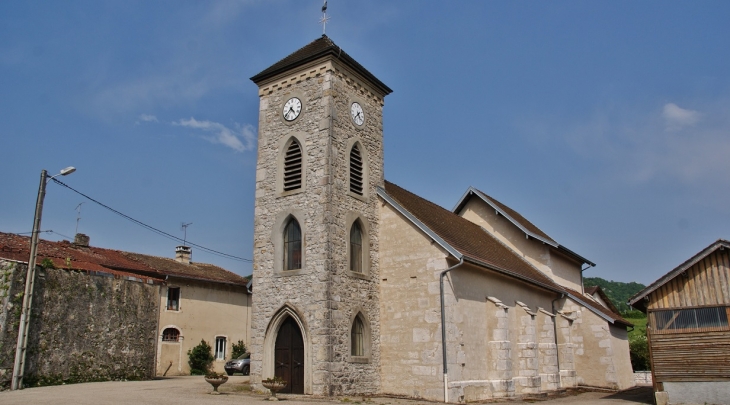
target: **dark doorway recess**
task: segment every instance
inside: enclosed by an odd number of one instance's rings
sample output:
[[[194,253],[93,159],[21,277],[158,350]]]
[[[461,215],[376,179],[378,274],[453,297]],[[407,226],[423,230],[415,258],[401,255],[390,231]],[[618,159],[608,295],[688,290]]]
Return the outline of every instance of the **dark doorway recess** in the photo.
[[[304,345],[301,331],[298,325],[293,318],[288,317],[284,322],[279,330],[276,340],[275,349],[275,376],[280,377],[290,383],[280,392],[285,393],[304,394]]]

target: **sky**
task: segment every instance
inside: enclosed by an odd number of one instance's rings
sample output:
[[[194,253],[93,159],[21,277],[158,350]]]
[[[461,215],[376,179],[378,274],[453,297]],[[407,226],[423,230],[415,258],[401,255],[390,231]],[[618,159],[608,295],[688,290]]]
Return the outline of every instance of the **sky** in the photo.
[[[326,35],[394,91],[384,102],[385,178],[450,210],[470,185],[512,207],[561,244],[596,263],[584,276],[649,284],[718,239],[730,237],[730,1],[547,1],[328,1]],[[134,219],[181,239],[187,223],[187,241],[240,258],[252,259],[258,107],[257,89],[249,78],[322,35],[320,0],[222,1],[29,1],[3,0],[0,7],[0,232],[31,232],[41,169],[52,175],[71,165],[78,171],[59,180],[82,193]],[[152,232],[51,181],[47,188],[41,228],[44,240],[72,239],[76,231],[90,235],[92,246],[170,257],[180,242]],[[213,263],[245,276],[253,271],[250,261],[226,258],[193,247],[193,261]]]

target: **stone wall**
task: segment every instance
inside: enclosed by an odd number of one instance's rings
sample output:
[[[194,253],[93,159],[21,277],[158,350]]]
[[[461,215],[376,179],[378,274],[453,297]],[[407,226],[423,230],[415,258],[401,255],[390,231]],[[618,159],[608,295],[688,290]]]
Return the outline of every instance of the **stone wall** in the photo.
[[[60,269],[41,269],[37,273],[29,333],[24,382],[25,386],[47,385],[110,380],[131,380],[148,379],[154,377],[159,286],[138,281]],[[3,308],[0,318],[0,390],[9,388],[14,360],[27,265],[0,260],[0,292]]]

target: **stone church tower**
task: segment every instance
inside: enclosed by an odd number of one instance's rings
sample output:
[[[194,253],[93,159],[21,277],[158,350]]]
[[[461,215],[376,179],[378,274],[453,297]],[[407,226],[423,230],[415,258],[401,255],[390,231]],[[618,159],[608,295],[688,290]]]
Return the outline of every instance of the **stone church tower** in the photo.
[[[290,382],[284,392],[324,395],[373,393],[379,390],[380,352],[378,205],[377,187],[383,187],[383,135],[382,112],[385,97],[391,90],[324,35],[251,78],[258,87],[260,100],[258,159],[256,176],[252,327],[252,382],[257,385],[265,378],[280,376]]]

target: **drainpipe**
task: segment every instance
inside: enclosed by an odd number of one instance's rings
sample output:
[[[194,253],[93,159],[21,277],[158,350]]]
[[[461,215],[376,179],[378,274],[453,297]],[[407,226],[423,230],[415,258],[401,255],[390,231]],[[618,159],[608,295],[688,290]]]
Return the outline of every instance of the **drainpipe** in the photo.
[[[440,273],[440,299],[441,311],[442,347],[443,369],[444,391],[444,402],[448,404],[448,391],[447,358],[446,342],[445,319],[444,289],[444,278],[447,273],[462,265],[463,263],[463,256],[461,256],[458,263],[453,266],[446,269]]]
[[[561,293],[560,297],[552,300],[551,304],[551,308],[552,312],[555,316],[553,324],[554,328],[554,334],[556,346],[556,359],[558,371],[559,381],[560,384],[560,367],[558,338],[557,327],[557,319],[558,315],[555,309],[555,302],[565,297],[565,293]]]

